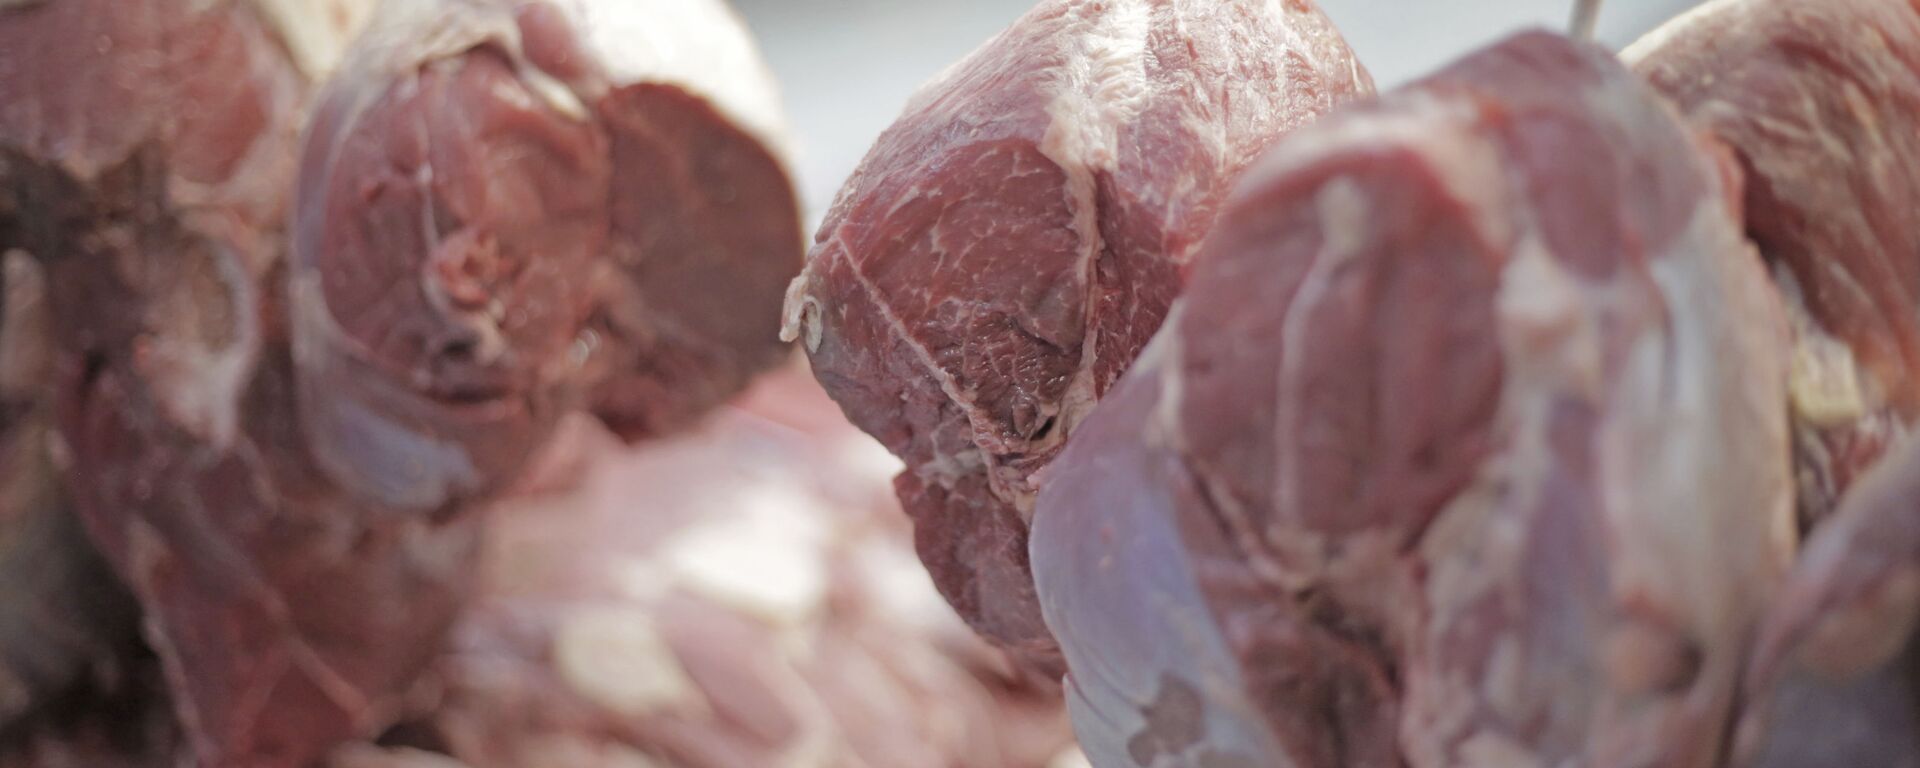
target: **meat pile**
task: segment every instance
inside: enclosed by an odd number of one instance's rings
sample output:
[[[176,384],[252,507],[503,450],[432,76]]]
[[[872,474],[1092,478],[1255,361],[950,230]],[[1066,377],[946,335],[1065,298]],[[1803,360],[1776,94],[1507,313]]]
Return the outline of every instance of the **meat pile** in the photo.
[[[1920,212],[1920,3],[1867,0],[1713,0],[1651,35],[1621,56],[1543,32],[1512,37],[1394,93],[1365,99],[1366,79],[1327,24],[1295,2],[1276,28],[1254,6],[1155,33],[1199,3],[1047,2],[919,95],[846,186],[788,300],[788,334],[805,342],[817,376],[852,420],[908,464],[896,484],[935,582],[975,628],[1044,673],[1060,665],[1081,744],[1097,766],[1915,765],[1920,759],[1919,451],[1904,442],[1920,395]],[[1201,60],[1242,50],[1205,37],[1219,28],[1238,41],[1254,30],[1281,30],[1275,98],[1225,97],[1244,111],[1159,101],[1232,66]],[[1216,150],[1263,107],[1280,129],[1202,163],[1195,152]],[[1140,8],[1151,55],[1134,60],[1114,40]],[[1145,102],[1177,110],[1178,120],[1130,123]],[[1033,79],[1000,68],[1033,54]]]
[[[485,509],[518,481],[568,413],[588,413],[628,441],[681,432],[789,354],[778,337],[779,299],[803,260],[799,210],[786,170],[779,101],[750,37],[718,1],[508,0],[317,0],[47,0],[0,4],[0,251],[6,266],[0,324],[0,574],[12,575],[0,611],[0,765],[168,765],[175,747],[199,766],[311,766],[346,744],[445,704],[446,721],[480,725],[514,683],[435,674],[448,648],[509,659],[541,622],[498,609],[483,533],[496,526],[510,547],[536,513],[494,520]],[[807,750],[758,709],[741,719],[635,733],[632,748],[697,764],[703,745],[753,741],[705,765],[751,765],[755,750]],[[867,622],[859,598],[821,634],[851,647],[930,655],[934,639],[914,628]],[[1011,672],[968,705],[965,735],[929,734],[939,756],[1011,710],[1046,713]],[[625,651],[588,622],[548,626],[595,674]],[[858,722],[864,711],[833,711],[824,720],[858,738],[915,738]],[[881,664],[890,657],[831,647],[827,663]],[[550,756],[470,757],[476,765],[550,765]],[[773,633],[710,621],[766,649]],[[694,508],[661,498],[641,514],[688,514]],[[600,731],[585,719],[561,722],[561,736]],[[924,682],[902,673],[899,689],[928,700]],[[606,531],[607,520],[581,519],[578,537]],[[751,686],[699,681],[751,700]],[[667,684],[613,675],[616,686]],[[579,606],[556,600],[555,623]],[[958,660],[946,679],[972,679]],[[642,603],[627,614],[676,607]]]
[[[916,546],[942,593],[974,628],[1039,668],[1058,670],[1058,651],[1042,623],[1028,565],[1027,531],[1044,468],[1159,326],[1223,197],[1243,168],[1276,137],[1373,88],[1370,78],[1311,0],[1277,3],[1260,0],[1046,0],[917,94],[848,180],[819,231],[806,268],[787,296],[786,337],[803,341],[817,377],[851,420],[908,464],[894,484],[914,523]]]

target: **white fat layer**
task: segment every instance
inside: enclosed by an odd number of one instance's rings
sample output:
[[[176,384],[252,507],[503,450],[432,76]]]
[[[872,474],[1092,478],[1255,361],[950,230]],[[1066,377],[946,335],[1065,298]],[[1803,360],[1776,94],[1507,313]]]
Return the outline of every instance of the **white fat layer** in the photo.
[[[1790,400],[1798,418],[1817,427],[1836,427],[1856,424],[1878,406],[1869,406],[1880,401],[1880,395],[1868,391],[1872,380],[1861,368],[1850,346],[1827,332],[1807,309],[1802,288],[1792,271],[1780,265],[1772,273],[1790,324],[1792,339],[1792,356],[1788,381]]]
[[[1066,27],[1057,33],[1068,44],[1048,86],[1053,95],[1047,109],[1052,121],[1039,149],[1071,174],[1076,169],[1113,169],[1116,163],[1120,130],[1134,120],[1147,105],[1150,89],[1147,79],[1147,37],[1150,30],[1151,10],[1146,0],[1109,0],[1079,3],[1066,13]]]
[[[603,64],[612,86],[645,81],[679,85],[704,98],[786,162],[792,156],[785,116],[776,84],[745,24],[723,0],[554,0],[572,19],[597,60]]]
[[[1610,528],[1621,540],[1612,567],[1616,594],[1654,594],[1676,614],[1671,617],[1712,648],[1737,647],[1789,562],[1795,543],[1785,382],[1785,320],[1755,255],[1717,201],[1703,201],[1671,254],[1652,260],[1652,277],[1669,312],[1666,333],[1649,332],[1636,341],[1622,371],[1600,442]]]
[[[510,59],[518,77],[553,109],[576,120],[586,120],[589,114],[585,104],[567,85],[530,64],[524,56],[518,25],[507,0],[382,0],[342,62],[341,67],[353,72],[343,81],[384,83],[400,81],[433,61],[455,58],[481,45],[493,44]],[[379,88],[364,88],[354,96],[365,105],[385,95]],[[354,108],[347,113],[357,115],[362,110]]]
[[[807,267],[790,282],[784,297],[779,340],[789,343],[804,338],[806,351],[810,354],[817,352],[824,330],[820,320],[821,302],[807,292],[811,279],[812,262],[810,260]]]
[[[1737,24],[1745,17],[1735,9],[1751,0],[1707,0],[1674,17],[1628,46],[1620,54],[1621,60],[1632,66],[1637,66],[1649,57],[1661,51],[1680,36],[1711,23]]]
[[[797,626],[814,617],[824,606],[828,590],[828,569],[823,557],[830,532],[824,523],[829,514],[818,508],[805,490],[784,482],[766,482],[735,493],[737,514],[684,531],[661,548],[661,558],[679,585],[779,626]]]
[[[253,279],[234,252],[222,250],[212,257],[212,267],[226,292],[224,298],[229,309],[221,319],[230,319],[233,339],[224,346],[210,346],[199,339],[177,334],[159,334],[153,337],[147,354],[137,359],[144,372],[157,382],[157,395],[171,419],[221,449],[233,444],[239,434],[243,394],[252,378],[261,340]],[[196,309],[163,306],[156,309],[164,316],[152,319],[165,323],[165,317]]]
[[[272,25],[291,54],[296,64],[309,79],[319,80],[332,72],[348,46],[372,12],[377,0],[251,0]]]
[[[552,656],[560,679],[575,692],[610,711],[628,717],[638,717],[663,711],[706,711],[707,701],[680,663],[673,648],[657,628],[650,613],[634,607],[597,606],[572,614],[558,626],[552,641]]]

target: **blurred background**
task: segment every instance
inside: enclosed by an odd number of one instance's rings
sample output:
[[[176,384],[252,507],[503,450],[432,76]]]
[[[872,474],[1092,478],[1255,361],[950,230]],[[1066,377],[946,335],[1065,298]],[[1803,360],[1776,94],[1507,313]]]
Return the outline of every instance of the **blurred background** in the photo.
[[[817,220],[878,133],[893,121],[909,94],[920,84],[1003,29],[1032,5],[1032,0],[734,0],[757,36],[783,90],[796,137],[802,192],[812,221]],[[1412,79],[1478,46],[1523,28],[1541,25],[1564,31],[1571,15],[1573,0],[1478,0],[1470,4],[1437,0],[1318,0],[1384,89]],[[1600,40],[1616,50],[1699,0],[1605,0],[1597,27]]]

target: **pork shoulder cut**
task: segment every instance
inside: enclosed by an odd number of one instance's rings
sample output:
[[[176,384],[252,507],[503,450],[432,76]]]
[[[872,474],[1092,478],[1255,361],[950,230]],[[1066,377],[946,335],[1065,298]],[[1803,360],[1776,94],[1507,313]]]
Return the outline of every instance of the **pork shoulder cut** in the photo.
[[[1735,169],[1605,50],[1531,32],[1497,44],[1408,87],[1327,117],[1282,140],[1235,189],[1168,323],[1053,466],[1036,511],[1032,555],[1043,609],[1067,656],[1070,703],[1080,741],[1099,766],[1716,766],[1755,622],[1792,556],[1792,490],[1784,399],[1786,320],[1758,258],[1739,233]]]
[[[1271,140],[1373,86],[1333,26],[1309,0],[1044,0],[1005,31],[918,92],[848,180],[821,226],[805,272],[788,294],[786,334],[804,341],[816,375],[852,421],[907,463],[895,486],[914,523],[917,549],[945,596],[976,630],[1041,667],[1058,669],[1058,653],[1037,612],[1027,557],[1027,528],[1042,471],[1161,322],[1229,184]]]

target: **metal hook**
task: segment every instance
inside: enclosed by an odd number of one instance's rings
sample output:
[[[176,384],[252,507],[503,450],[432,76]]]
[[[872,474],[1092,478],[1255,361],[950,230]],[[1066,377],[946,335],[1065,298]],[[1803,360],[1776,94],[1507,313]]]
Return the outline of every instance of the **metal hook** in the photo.
[[[1590,41],[1594,39],[1596,24],[1602,0],[1575,0],[1573,14],[1570,24],[1570,36],[1578,40]]]

